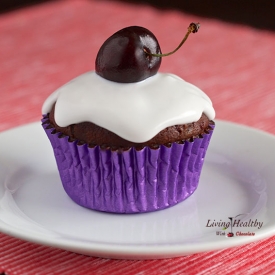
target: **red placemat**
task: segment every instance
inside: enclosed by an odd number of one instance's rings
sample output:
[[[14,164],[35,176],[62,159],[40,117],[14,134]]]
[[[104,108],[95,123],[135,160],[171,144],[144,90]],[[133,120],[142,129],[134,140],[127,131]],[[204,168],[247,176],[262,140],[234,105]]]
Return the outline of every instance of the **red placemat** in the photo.
[[[162,11],[143,5],[134,5],[110,1],[99,1],[78,0],[74,1],[54,1],[0,15],[0,91],[1,95],[0,108],[0,131],[40,119],[42,103],[49,94],[58,87],[81,73],[94,69],[94,60],[98,49],[105,39],[120,28],[131,25],[139,25],[149,28],[158,37],[163,53],[172,50],[182,39],[190,22],[199,20],[201,27],[198,34],[191,35],[186,44],[176,55],[163,59],[161,71],[174,73],[198,86],[210,96],[217,112],[217,118],[228,120],[252,126],[275,134],[273,119],[275,115],[275,110],[273,106],[275,101],[274,82],[275,69],[273,57],[275,53],[275,33],[193,16],[172,10]],[[271,274],[275,271],[274,254],[275,237],[236,248],[213,252],[204,253],[172,259],[140,261],[115,260],[95,258],[33,244],[0,234],[0,272],[5,272],[10,275],[17,274],[235,274]]]
[[[172,275],[181,274],[218,274],[273,274],[275,271],[274,254],[275,237],[262,241],[231,249],[222,250],[214,252],[201,253],[189,256],[170,259],[137,261],[133,260],[124,260],[104,259],[75,254],[71,252],[51,248],[29,243],[6,236],[1,235],[0,240],[2,245],[0,255],[0,272],[5,271],[8,275],[19,274],[29,275],[40,274],[68,275],[75,274],[110,274],[114,275],[127,274],[127,275],[134,274],[174,274]]]

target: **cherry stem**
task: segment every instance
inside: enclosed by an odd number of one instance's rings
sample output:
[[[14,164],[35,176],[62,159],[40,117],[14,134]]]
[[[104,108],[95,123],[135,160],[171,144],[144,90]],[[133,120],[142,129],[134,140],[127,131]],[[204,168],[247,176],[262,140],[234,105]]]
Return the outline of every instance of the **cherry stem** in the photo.
[[[149,53],[145,48],[144,51],[145,53],[151,56],[158,57],[162,57],[171,55],[177,51],[184,43],[187,39],[190,34],[190,33],[194,33],[198,32],[198,31],[200,27],[200,23],[190,23],[188,30],[186,34],[181,42],[176,49],[168,53],[163,54],[159,54]]]

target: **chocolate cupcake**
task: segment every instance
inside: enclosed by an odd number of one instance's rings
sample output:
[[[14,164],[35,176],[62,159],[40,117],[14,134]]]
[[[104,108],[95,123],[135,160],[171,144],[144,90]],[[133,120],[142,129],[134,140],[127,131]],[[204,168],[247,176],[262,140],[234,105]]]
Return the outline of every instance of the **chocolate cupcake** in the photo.
[[[184,42],[190,33],[198,32],[199,24],[191,23],[183,40],[175,51],[162,55],[158,42],[153,34],[145,28],[136,26],[124,28],[107,39],[100,48],[95,63],[96,71],[83,74],[55,91],[45,102],[42,109],[42,124],[52,144],[63,187],[69,196],[78,204],[95,210],[118,213],[139,213],[160,210],[174,205],[188,198],[197,188],[204,159],[214,126],[213,121],[215,114],[211,101],[200,89],[172,74],[157,73],[161,62],[161,58],[175,52]]]
[[[43,108],[43,126],[52,144],[63,187],[72,200],[78,204],[91,209],[102,211],[118,213],[139,213],[160,210],[174,205],[184,200],[194,193],[198,185],[200,175],[206,152],[214,127],[213,119],[215,115],[210,99],[198,88],[174,75],[159,73],[143,81],[135,83],[117,83],[104,79],[93,72],[88,72],[78,77],[60,88],[45,101]]]

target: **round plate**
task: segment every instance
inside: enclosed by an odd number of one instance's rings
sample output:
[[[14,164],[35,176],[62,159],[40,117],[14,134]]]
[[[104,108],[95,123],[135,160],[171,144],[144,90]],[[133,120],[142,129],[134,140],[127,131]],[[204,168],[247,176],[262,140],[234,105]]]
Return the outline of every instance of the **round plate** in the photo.
[[[0,231],[18,238],[75,252],[93,256],[129,259],[152,259],[173,257],[226,248],[251,242],[268,237],[275,234],[275,136],[247,127],[222,121],[216,121],[216,126],[203,169],[199,186],[193,196],[175,206],[165,210],[142,214],[110,214],[89,210],[75,204],[66,194],[61,184],[50,144],[40,124],[36,123],[26,125],[1,133],[0,140]]]

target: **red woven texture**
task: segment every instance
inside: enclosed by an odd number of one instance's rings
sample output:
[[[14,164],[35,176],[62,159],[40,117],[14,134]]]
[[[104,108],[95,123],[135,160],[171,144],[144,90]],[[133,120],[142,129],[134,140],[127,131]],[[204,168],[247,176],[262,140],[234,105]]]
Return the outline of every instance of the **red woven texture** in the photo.
[[[39,120],[41,115],[41,106],[46,97],[61,85],[80,74],[94,68],[94,62],[98,49],[106,38],[119,29],[131,25],[139,25],[149,28],[158,38],[163,52],[171,51],[180,42],[190,22],[198,21],[202,24],[198,34],[192,34],[185,45],[174,56],[163,58],[161,71],[175,73],[204,90],[211,98],[217,112],[217,118],[245,124],[275,134],[274,122],[275,110],[274,75],[275,33],[193,16],[177,11],[161,11],[148,6],[125,4],[114,1],[78,0],[74,1],[55,1],[0,15],[0,91],[1,95],[0,108],[0,131],[23,124]],[[236,248],[213,252],[204,253],[172,259],[143,261],[112,260],[89,257],[25,242],[0,233],[0,272],[4,271],[8,274],[178,274],[271,274],[275,272],[274,253],[275,237]]]

